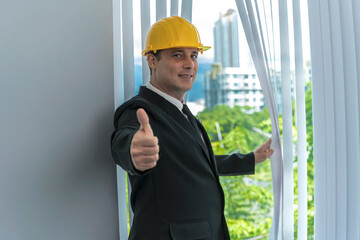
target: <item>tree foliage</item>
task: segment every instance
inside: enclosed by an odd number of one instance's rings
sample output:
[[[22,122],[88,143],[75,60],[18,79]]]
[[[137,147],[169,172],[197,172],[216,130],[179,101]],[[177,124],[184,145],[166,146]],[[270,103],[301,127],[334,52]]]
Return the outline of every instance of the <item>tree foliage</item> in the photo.
[[[270,160],[256,167],[256,175],[227,177],[221,177],[220,180],[224,191],[226,204],[225,209],[225,214],[229,228],[231,239],[245,239],[266,234],[268,234],[271,226],[272,212],[272,205],[273,201],[272,196],[271,173]],[[259,112],[255,112],[251,114],[246,113],[249,109],[236,106],[233,108],[224,105],[220,105],[210,109],[206,109],[197,115],[202,122],[208,133],[214,149],[214,154],[227,154],[236,152],[245,153],[251,152],[268,138],[254,130],[254,126],[260,129],[264,132],[271,133],[271,127],[269,117],[269,113],[266,108]],[[216,121],[220,127],[222,140],[220,141],[216,126]]]
[[[273,211],[272,178],[270,161],[267,161],[257,166],[255,175],[227,177],[221,177],[220,180],[224,191],[226,204],[225,209],[225,215],[229,228],[231,239],[246,239],[263,235],[266,240],[270,230]],[[247,113],[249,109],[236,106],[232,108],[225,105],[219,105],[211,109],[206,109],[196,116],[201,120],[209,135],[213,148],[215,154],[228,154],[236,152],[247,153],[252,151],[268,139],[253,128],[255,127],[266,133],[271,133],[271,123],[268,110],[265,107],[262,111],[249,114]],[[309,239],[313,239],[314,231],[314,177],[312,127],[312,114],[311,85],[307,84],[306,96],[307,145],[308,157],[308,233]],[[294,178],[294,198],[295,210],[297,209],[297,166],[295,157]],[[295,239],[297,239],[297,212],[295,211]],[[297,139],[295,126],[293,126],[294,145]],[[280,131],[282,136],[282,118],[280,115],[279,120]],[[220,133],[217,133],[216,122],[220,128]],[[221,132],[222,140],[218,139]]]

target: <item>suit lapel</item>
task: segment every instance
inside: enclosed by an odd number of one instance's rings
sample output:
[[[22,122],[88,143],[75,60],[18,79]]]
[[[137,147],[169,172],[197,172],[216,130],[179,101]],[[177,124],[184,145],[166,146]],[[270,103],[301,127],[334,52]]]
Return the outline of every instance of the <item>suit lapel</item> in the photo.
[[[215,159],[211,144],[210,140],[204,127],[201,122],[197,119],[196,120],[199,128],[202,133],[205,143],[207,147],[209,156],[210,162],[212,166],[214,171],[218,174],[217,171],[217,167],[215,167],[216,165]]]
[[[159,95],[143,86],[140,88],[139,95],[145,98],[149,101],[156,105],[168,114],[172,118],[173,118],[175,122],[183,128],[187,134],[191,137],[199,144],[208,160],[214,171],[214,163],[209,154],[210,153],[208,149],[211,149],[211,144],[207,147],[202,139],[195,129],[178,108]],[[201,131],[204,137],[205,142],[208,144],[205,139],[208,139],[207,134],[205,130],[201,124],[197,121],[199,127],[200,124]]]
[[[168,114],[187,132],[187,134],[191,136],[201,147],[204,153],[209,160],[210,157],[206,147],[198,132],[196,130],[181,112],[175,107],[173,108],[169,108]]]

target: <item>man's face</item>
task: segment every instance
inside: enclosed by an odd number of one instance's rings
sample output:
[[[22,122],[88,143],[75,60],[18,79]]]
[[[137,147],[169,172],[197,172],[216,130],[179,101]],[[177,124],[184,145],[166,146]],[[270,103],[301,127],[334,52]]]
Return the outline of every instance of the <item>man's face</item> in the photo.
[[[191,89],[195,80],[198,69],[198,64],[197,60],[198,54],[198,50],[195,48],[176,48],[174,49],[166,49],[161,51],[159,60],[152,55],[148,55],[148,61],[149,65],[152,70],[151,84],[167,94],[176,98],[181,101],[182,101],[184,94]]]

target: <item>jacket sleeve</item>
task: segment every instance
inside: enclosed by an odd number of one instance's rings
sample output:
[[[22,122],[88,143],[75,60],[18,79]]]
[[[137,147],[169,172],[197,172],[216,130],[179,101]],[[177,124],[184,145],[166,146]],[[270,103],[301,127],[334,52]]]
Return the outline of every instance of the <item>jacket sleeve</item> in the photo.
[[[125,105],[121,107],[115,112],[114,121],[114,125],[115,129],[111,137],[111,150],[114,161],[121,167],[131,175],[143,175],[148,172],[151,172],[151,170],[141,171],[137,170],[134,166],[131,158],[130,149],[131,143],[134,135],[139,129],[140,125],[136,116],[136,112],[139,108],[143,108],[147,113],[151,121],[152,117],[151,112],[147,105],[140,102],[136,102],[131,105],[126,107]]]
[[[229,155],[217,155],[215,156],[219,175],[224,176],[246,175],[255,173],[255,163],[254,154],[252,151],[251,153],[245,154],[246,155],[237,153]]]
[[[130,108],[132,109],[127,109],[123,111],[116,111],[114,118],[114,123],[115,129],[111,137],[111,150],[113,158],[116,164],[117,164],[130,174],[135,176],[137,172],[132,163],[130,152],[130,147],[132,139],[135,134],[139,128],[139,124],[136,117],[136,108]]]

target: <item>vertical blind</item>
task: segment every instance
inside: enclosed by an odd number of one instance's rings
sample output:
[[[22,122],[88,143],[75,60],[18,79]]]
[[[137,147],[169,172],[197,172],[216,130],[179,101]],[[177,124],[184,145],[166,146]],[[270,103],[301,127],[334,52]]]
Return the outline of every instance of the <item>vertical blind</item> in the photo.
[[[302,35],[301,12],[299,0],[293,0],[293,15],[294,37],[295,61],[295,71],[296,93],[296,105],[297,113],[296,117],[297,127],[297,146],[298,168],[298,239],[307,239],[307,171],[306,128],[306,118],[305,95],[305,86],[304,65]]]
[[[274,103],[273,94],[270,83],[270,71],[268,68],[269,64],[266,64],[267,60],[264,56],[267,56],[264,41],[260,42],[260,37],[262,30],[256,21],[251,1],[236,0],[237,6],[249,47],[257,73],[270,114],[272,126],[272,148],[274,149],[274,153],[271,158],[271,162],[273,181],[274,215],[269,239],[281,239],[282,237],[281,225],[282,221],[282,208],[283,186],[283,169],[282,156],[280,142],[280,133],[276,108]]]
[[[358,173],[360,165],[360,139],[359,118],[360,98],[359,100],[360,78],[359,72],[360,66],[360,14],[360,5],[358,0],[322,0],[320,1],[308,1],[312,63],[313,85],[313,117],[314,139],[315,183],[315,239],[360,239],[360,178]]]
[[[115,109],[120,106],[123,101],[123,85],[122,78],[123,80],[122,55],[122,31],[121,8],[121,4],[120,0],[113,0],[113,43],[114,75],[114,105]],[[127,239],[127,224],[125,224],[127,219],[127,204],[126,197],[127,199],[125,181],[126,177],[125,172],[118,166],[116,167],[117,177],[118,206],[119,224],[119,235],[120,239]]]
[[[146,39],[146,35],[147,33],[150,28],[150,1],[148,0],[141,0],[140,4],[141,12],[141,46],[145,46]],[[142,78],[144,86],[148,82],[150,78],[150,74],[149,70],[145,67],[143,66],[147,66],[147,62],[145,58],[143,56],[142,61]]]
[[[283,239],[287,239],[291,240],[294,239],[294,213],[293,174],[293,146],[292,123],[292,106],[291,89],[290,66],[289,32],[288,17],[288,11],[287,0],[279,0],[279,16],[280,38],[281,83],[282,89],[281,93],[282,97],[282,106],[283,128],[283,142],[284,170],[283,168],[284,176],[284,183],[283,208]]]
[[[284,0],[265,2],[246,0],[236,0],[239,13],[247,39],[256,70],[259,78],[272,121],[273,148],[275,152],[271,158],[274,200],[274,217],[269,239],[284,239],[289,240],[294,239],[294,187],[293,182],[294,156],[297,156],[298,162],[298,239],[307,239],[307,169],[306,136],[305,97],[305,88],[304,65],[302,45],[302,36],[300,4],[298,0],[292,0],[292,12],[288,6],[289,1]],[[281,69],[281,90],[283,129],[282,150],[280,144],[280,136],[277,118],[278,114],[274,100],[278,98],[276,88],[276,81],[277,61],[280,61]],[[294,100],[296,104],[297,142],[297,152],[293,152],[294,147],[292,127],[293,123],[292,110],[292,92],[290,63],[295,60],[295,71],[296,93]],[[290,50],[290,30],[293,27],[294,50]],[[289,25],[289,14],[293,16],[293,26]],[[274,16],[273,13],[278,13],[278,22]],[[280,60],[274,57],[280,55]],[[263,11],[258,11],[261,6]],[[295,59],[290,59],[293,54]],[[273,30],[279,28],[279,32]],[[274,89],[269,87],[275,85]],[[279,46],[279,50],[274,46]]]

